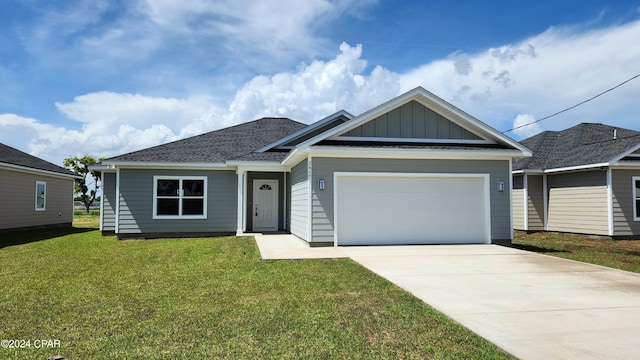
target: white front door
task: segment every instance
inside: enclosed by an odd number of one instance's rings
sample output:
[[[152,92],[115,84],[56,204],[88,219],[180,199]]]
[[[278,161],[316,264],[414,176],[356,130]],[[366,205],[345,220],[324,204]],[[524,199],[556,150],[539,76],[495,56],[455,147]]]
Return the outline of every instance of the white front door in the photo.
[[[253,203],[252,207],[253,221],[253,231],[278,231],[278,180],[270,179],[264,180],[257,179],[253,181]]]

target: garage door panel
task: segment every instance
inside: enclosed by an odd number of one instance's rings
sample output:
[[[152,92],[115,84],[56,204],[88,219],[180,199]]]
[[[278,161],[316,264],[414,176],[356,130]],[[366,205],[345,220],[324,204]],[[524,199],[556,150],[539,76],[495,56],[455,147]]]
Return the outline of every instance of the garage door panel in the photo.
[[[337,222],[337,237],[339,245],[390,244],[482,243],[486,242],[486,212],[487,206],[485,198],[486,185],[482,177],[381,176],[337,176],[336,216]]]

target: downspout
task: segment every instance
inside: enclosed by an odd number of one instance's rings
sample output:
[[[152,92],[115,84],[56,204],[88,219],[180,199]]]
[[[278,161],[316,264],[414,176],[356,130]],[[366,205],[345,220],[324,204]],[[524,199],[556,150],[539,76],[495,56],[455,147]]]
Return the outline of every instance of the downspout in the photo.
[[[115,228],[115,233],[119,235],[119,231],[120,209],[120,167],[116,168],[116,201]]]
[[[546,232],[548,229],[548,189],[547,178],[547,174],[543,174],[543,217],[544,215],[543,224],[543,228]]]
[[[523,175],[523,206],[523,212],[524,230],[528,232],[528,180],[528,176],[525,172]]]
[[[100,172],[101,176],[102,194],[100,204],[100,220],[99,229],[102,233],[103,230],[104,216],[104,199],[105,201],[104,191],[105,187],[104,186],[105,173],[106,172],[102,171]]]
[[[608,236],[614,236],[614,230],[613,207],[613,203],[612,180],[612,171],[610,167],[607,167],[606,173],[607,189],[607,202],[608,224]],[[614,135],[615,137],[615,132]]]

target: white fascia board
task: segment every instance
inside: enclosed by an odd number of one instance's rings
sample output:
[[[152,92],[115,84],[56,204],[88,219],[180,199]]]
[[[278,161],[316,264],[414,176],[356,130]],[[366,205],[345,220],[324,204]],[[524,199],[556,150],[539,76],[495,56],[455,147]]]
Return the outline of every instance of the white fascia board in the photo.
[[[324,147],[311,147],[308,152],[314,157],[323,157],[376,158],[396,158],[419,159],[501,159],[499,160],[510,159],[521,152],[515,150],[450,150],[428,149],[393,149],[363,148],[353,147],[351,148],[322,146]]]
[[[342,116],[351,119],[355,116],[344,110],[341,110],[337,112],[313,123],[302,129],[263,147],[255,151],[258,152],[264,152],[268,150],[276,147],[289,141],[301,136],[318,128]]]
[[[549,173],[564,172],[580,170],[597,169],[610,166],[610,163],[606,162],[604,163],[590,164],[566,167],[550,169],[546,169],[545,168],[544,173]]]
[[[640,143],[626,151],[610,161],[610,163],[616,163],[622,159],[623,158],[630,155],[631,154],[640,149]]]
[[[115,167],[101,164],[95,164],[89,166],[88,169],[92,171],[97,171],[107,173],[115,173],[116,171]]]
[[[79,179],[83,177],[76,175],[69,175],[46,170],[37,169],[18,165],[5,163],[0,163],[0,168],[4,168],[12,170],[21,172],[28,173],[43,175],[60,178]]]
[[[417,87],[397,97],[392,99],[357,116],[352,120],[327,131],[298,145],[298,148],[304,150],[308,147],[322,140],[327,139],[348,131],[373,119],[382,114],[400,106],[412,100],[414,100],[439,113],[450,114],[454,116],[444,116],[453,121],[456,117],[465,120],[460,123],[456,122],[460,126],[474,133],[483,132],[485,136],[491,138],[493,141],[505,143],[514,148],[520,150],[516,157],[527,157],[532,156],[532,151],[521,144],[454,106],[421,87]],[[478,129],[472,129],[463,122],[468,122]]]
[[[110,161],[106,160],[102,162],[105,165],[111,165],[115,167],[122,168],[153,168],[176,169],[183,169],[187,168],[196,169],[215,169],[224,170],[229,169],[225,163],[193,163],[171,162],[139,162],[117,161]]]
[[[254,171],[277,172],[286,172],[290,171],[290,168],[281,164],[280,162],[270,162],[248,161],[231,161],[226,164],[231,168],[237,168],[238,171]]]
[[[488,140],[476,140],[454,139],[433,139],[423,138],[425,139],[417,138],[393,138],[371,137],[344,137],[335,138],[338,140],[351,141],[381,142],[393,142],[416,143],[426,143],[449,144],[493,144],[495,143]]]
[[[544,170],[540,169],[519,169],[521,170],[516,170],[512,171],[512,174],[543,174],[544,172]]]
[[[304,151],[304,152],[294,148],[287,156],[282,162],[282,165],[286,165],[289,168],[291,168],[308,157],[308,151]]]

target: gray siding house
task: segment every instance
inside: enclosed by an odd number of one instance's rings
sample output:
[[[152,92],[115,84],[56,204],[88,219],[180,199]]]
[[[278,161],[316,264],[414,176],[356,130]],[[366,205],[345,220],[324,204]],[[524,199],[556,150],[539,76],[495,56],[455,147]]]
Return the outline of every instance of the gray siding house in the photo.
[[[607,236],[618,238],[636,238],[640,236],[640,132],[599,124],[583,123],[563,131],[546,131],[520,142],[533,151],[533,157],[518,160],[513,163],[513,216],[515,229],[527,231],[553,231]]]
[[[71,226],[73,219],[73,208],[74,180],[77,176],[73,172],[3,144],[0,145],[0,232],[11,231],[20,229],[46,227]]]
[[[513,158],[531,156],[527,148],[422,88],[416,88],[357,116],[341,111],[310,125],[283,118],[265,118],[174,142],[107,159],[93,169],[103,171],[102,232],[120,237],[195,236],[227,233],[240,234],[255,232],[290,232],[313,246],[388,244],[481,243],[511,240],[513,233],[511,198],[511,163]]]

